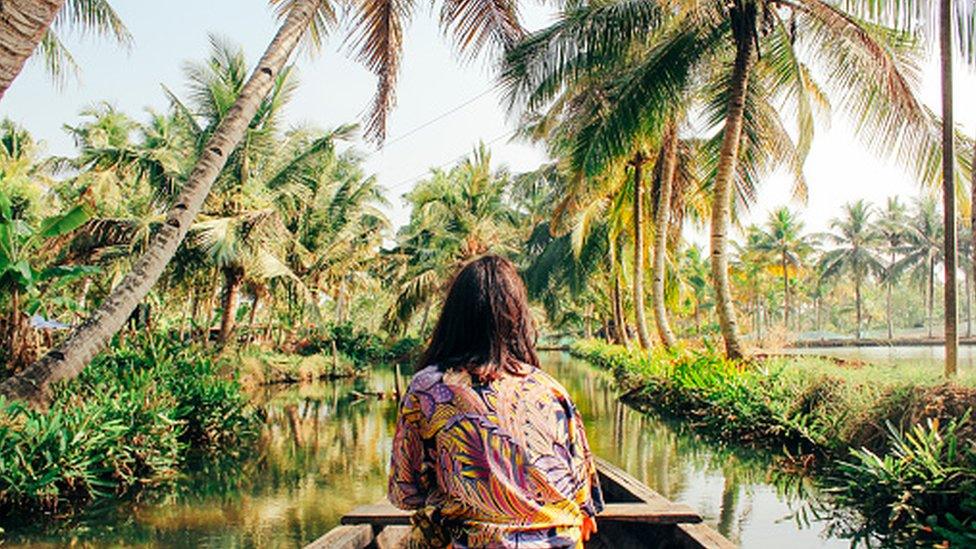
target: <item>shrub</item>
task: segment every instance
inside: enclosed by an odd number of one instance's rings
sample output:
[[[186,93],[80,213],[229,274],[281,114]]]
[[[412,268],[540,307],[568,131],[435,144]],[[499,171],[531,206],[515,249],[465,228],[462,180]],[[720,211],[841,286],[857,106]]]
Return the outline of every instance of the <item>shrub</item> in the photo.
[[[904,433],[888,422],[889,452],[878,454],[868,449],[851,450],[851,460],[840,462],[834,475],[830,477],[831,490],[840,504],[858,509],[864,521],[863,529],[881,533],[899,544],[942,541],[948,541],[950,546],[971,546],[976,540],[976,443],[963,441],[959,434],[970,420],[969,414],[943,425],[935,418],[916,425]]]
[[[941,541],[957,546],[976,545],[976,432],[968,415],[976,400],[976,389],[957,385],[924,383],[907,377],[886,378],[883,371],[844,368],[819,359],[776,359],[750,363],[729,361],[710,351],[641,352],[593,341],[583,341],[572,346],[572,353],[612,372],[634,403],[662,414],[684,418],[690,426],[730,441],[756,443],[787,450],[788,463],[814,464],[812,456],[824,458],[820,464],[821,479],[840,506],[856,509],[863,523],[853,535],[879,535],[898,544]],[[794,449],[810,453],[798,461],[792,454]],[[837,459],[848,454],[850,460]]]
[[[0,402],[0,507],[49,510],[102,497],[128,493],[175,479],[189,452],[239,454],[256,433],[257,420],[237,382],[221,375],[215,362],[173,340],[146,338],[117,347],[112,353],[95,359],[76,380],[54,386],[48,411],[37,411],[17,402]]]

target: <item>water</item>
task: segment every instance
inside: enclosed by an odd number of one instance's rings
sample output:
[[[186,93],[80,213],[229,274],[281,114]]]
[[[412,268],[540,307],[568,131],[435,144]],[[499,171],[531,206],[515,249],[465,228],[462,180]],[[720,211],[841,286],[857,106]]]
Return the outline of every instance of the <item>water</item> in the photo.
[[[799,354],[828,356],[860,361],[881,366],[906,367],[941,371],[944,365],[945,355],[945,348],[941,345],[934,346],[875,346],[853,347],[816,347],[787,349],[783,351],[792,354]],[[976,371],[976,346],[970,345],[962,345],[959,349],[958,362],[961,373],[971,375]]]
[[[356,505],[376,502],[385,496],[387,467],[396,403],[358,395],[368,390],[390,392],[394,384],[390,371],[376,371],[369,379],[269,389],[258,398],[268,415],[257,456],[239,467],[213,466],[199,472],[172,491],[141,502],[112,503],[62,521],[2,520],[6,547],[52,547],[72,544],[95,547],[135,546],[152,547],[297,547],[316,538],[338,523],[340,516]],[[822,522],[804,520],[805,500],[796,495],[796,480],[788,490],[782,483],[771,484],[768,456],[727,450],[705,442],[677,427],[637,412],[619,403],[606,375],[562,353],[544,353],[544,366],[566,385],[584,416],[592,448],[597,454],[617,464],[674,501],[688,503],[703,515],[707,523],[744,547],[846,547],[848,542],[827,536]]]

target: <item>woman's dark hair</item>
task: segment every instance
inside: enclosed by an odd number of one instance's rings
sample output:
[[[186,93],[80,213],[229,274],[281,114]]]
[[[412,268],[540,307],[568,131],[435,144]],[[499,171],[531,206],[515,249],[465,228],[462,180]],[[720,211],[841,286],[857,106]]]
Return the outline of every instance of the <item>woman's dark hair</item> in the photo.
[[[463,367],[482,382],[497,379],[503,372],[515,375],[527,374],[526,365],[540,366],[534,347],[536,333],[529,308],[525,286],[514,265],[508,260],[496,255],[486,255],[467,263],[452,280],[439,318],[426,351],[421,359],[420,368],[436,364],[442,370],[454,367]]]

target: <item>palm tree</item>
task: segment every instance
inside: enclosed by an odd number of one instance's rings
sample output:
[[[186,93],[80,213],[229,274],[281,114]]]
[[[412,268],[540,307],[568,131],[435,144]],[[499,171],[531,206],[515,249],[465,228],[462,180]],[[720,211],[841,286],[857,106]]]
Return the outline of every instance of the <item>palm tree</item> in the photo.
[[[666,348],[672,348],[677,342],[670,324],[665,303],[665,286],[668,245],[668,237],[670,233],[673,190],[677,168],[679,140],[676,124],[672,123],[667,127],[659,155],[662,159],[656,179],[659,183],[654,213],[654,261],[652,275],[653,285],[652,289],[655,319],[660,339]]]
[[[935,284],[935,268],[942,259],[942,248],[943,238],[936,201],[932,197],[928,196],[916,202],[916,211],[905,233],[901,250],[902,258],[894,265],[893,272],[896,277],[906,271],[911,271],[914,279],[920,282],[927,313],[928,336],[933,337]]]
[[[167,212],[165,224],[153,237],[144,256],[137,261],[133,269],[102,303],[89,320],[80,325],[65,340],[36,363],[0,384],[0,395],[15,399],[38,400],[45,398],[46,388],[50,383],[77,375],[118,330],[159,278],[200,211],[211,187],[248,128],[264,98],[273,87],[282,69],[316,15],[321,16],[326,6],[315,0],[295,0],[286,12],[284,22],[239,94],[237,100],[220,124],[207,139],[197,163],[171,209]]]
[[[747,293],[747,309],[751,309],[753,316],[753,328],[756,333],[757,340],[762,344],[764,323],[768,325],[768,299],[767,282],[770,264],[776,264],[779,258],[772,256],[764,246],[765,237],[762,228],[756,225],[751,225],[744,228],[744,241],[734,243],[736,251],[736,268],[733,272],[738,275],[740,288],[745,288]]]
[[[689,96],[703,97],[721,130],[715,150],[711,237],[713,277],[717,292],[717,307],[727,354],[736,358],[742,354],[728,276],[727,235],[736,181],[753,180],[758,155],[769,154],[773,149],[753,148],[754,142],[773,131],[767,124],[760,132],[747,110],[774,95],[785,99],[798,118],[799,138],[791,154],[797,177],[812,136],[814,109],[823,93],[812,77],[821,68],[827,84],[836,90],[864,135],[883,145],[897,144],[904,153],[898,157],[924,174],[927,147],[932,143],[931,120],[916,99],[905,70],[905,41],[885,29],[863,24],[832,4],[811,0],[784,4],[763,0],[695,3],[690,9],[671,9],[656,2],[637,1],[570,8],[556,24],[528,37],[508,55],[503,76],[513,105],[536,110],[556,98],[567,86],[615,67],[617,84],[602,96],[606,108],[578,133],[572,148],[574,165],[590,176],[599,173],[603,167],[631,153],[635,138],[666,119],[671,108]],[[793,143],[788,135],[776,134],[780,149]],[[810,68],[801,59],[808,53],[818,62]],[[704,93],[689,93],[704,82]]]
[[[425,311],[422,328],[426,327],[427,313],[439,287],[451,272],[470,259],[488,252],[512,253],[518,235],[515,224],[517,216],[506,195],[511,178],[506,169],[492,170],[491,153],[482,143],[470,156],[448,171],[435,169],[429,179],[420,182],[405,197],[412,207],[410,222],[400,230],[398,252],[404,257],[395,276],[400,286],[395,302],[387,313],[386,326],[405,329],[417,311]]]
[[[149,292],[178,248],[228,159],[240,142],[264,99],[273,87],[289,58],[304,38],[317,47],[336,20],[332,4],[326,0],[271,0],[277,5],[282,24],[220,125],[206,139],[197,163],[171,209],[167,212],[165,225],[154,237],[132,271],[92,315],[63,342],[30,368],[0,384],[0,395],[23,399],[42,399],[47,386],[53,381],[76,376],[118,330],[135,307]],[[412,7],[393,2],[374,0],[357,6],[352,41],[361,58],[379,77],[378,89],[366,133],[380,141],[385,134],[386,114],[392,106],[402,44],[402,24],[411,15]],[[509,47],[522,33],[513,2],[444,0],[440,21],[454,36],[461,50],[472,53],[491,47]],[[16,75],[57,12],[61,2],[46,0],[21,31],[9,35],[9,43],[16,46],[6,64],[0,58],[0,89]],[[15,2],[21,14],[35,7],[27,2]],[[8,43],[2,33],[0,28],[0,42]]]
[[[907,222],[906,207],[898,201],[898,196],[888,198],[885,209],[882,210],[876,223],[876,230],[882,237],[887,253],[888,261],[885,267],[882,279],[885,287],[886,299],[886,320],[888,340],[893,339],[892,291],[898,278],[895,268],[899,251],[904,241]]]
[[[789,328],[790,324],[791,304],[790,271],[796,271],[801,268],[805,257],[814,250],[815,241],[812,236],[803,234],[803,224],[795,213],[784,207],[770,213],[766,228],[761,234],[761,239],[758,245],[759,249],[774,255],[778,258],[782,276],[784,299],[784,327]]]
[[[855,287],[856,329],[856,339],[861,339],[862,319],[862,286],[864,281],[870,274],[883,272],[883,265],[876,255],[876,251],[883,242],[880,234],[873,230],[871,223],[872,212],[870,206],[862,200],[844,205],[843,216],[832,220],[830,226],[834,232],[828,233],[825,238],[835,246],[825,253],[821,260],[823,277],[829,279],[848,272],[853,278]]]
[[[682,283],[688,290],[694,302],[692,312],[695,334],[701,334],[701,318],[702,310],[707,304],[707,293],[709,282],[709,267],[701,249],[698,245],[692,245],[686,249],[682,256],[679,268],[679,275]]]
[[[42,56],[46,67],[55,77],[60,78],[67,67],[74,65],[72,58],[52,29],[68,25],[84,31],[93,31],[99,34],[110,35],[123,44],[128,44],[130,36],[122,22],[106,0],[9,0],[0,4],[0,52],[0,99],[4,94],[30,57],[38,54]]]
[[[969,1],[942,0],[935,2],[912,0],[899,0],[865,1],[850,2],[853,8],[872,19],[887,24],[908,28],[932,39],[938,33],[941,77],[942,122],[940,147],[942,168],[943,224],[944,239],[942,253],[945,258],[944,270],[946,283],[945,301],[945,376],[950,377],[957,373],[958,345],[958,325],[956,286],[956,268],[957,262],[955,186],[962,170],[956,170],[957,158],[953,151],[956,138],[953,120],[952,62],[953,34],[957,37],[955,48],[971,66],[976,66],[976,5]],[[976,196],[976,170],[973,170],[971,184],[972,196]],[[973,143],[973,163],[970,167],[976,166],[976,143]],[[976,209],[971,215],[976,222]],[[976,223],[972,223],[972,230],[976,232]],[[976,259],[973,264],[976,270]]]
[[[645,188],[643,182],[643,167],[647,160],[646,156],[639,151],[630,162],[633,169],[633,229],[634,233],[633,244],[633,296],[635,319],[639,343],[642,349],[649,349],[652,345],[650,339],[647,326],[644,302],[644,266],[645,262],[644,225],[644,216]]]

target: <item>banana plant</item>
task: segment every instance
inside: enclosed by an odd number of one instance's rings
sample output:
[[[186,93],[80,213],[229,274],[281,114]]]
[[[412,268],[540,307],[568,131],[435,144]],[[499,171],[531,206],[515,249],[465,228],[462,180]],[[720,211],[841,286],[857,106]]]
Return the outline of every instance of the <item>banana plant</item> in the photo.
[[[13,202],[7,194],[0,190],[0,300],[7,301],[9,314],[0,331],[8,370],[16,370],[33,359],[32,334],[29,324],[24,322],[24,317],[38,312],[44,305],[42,298],[49,290],[60,288],[65,284],[79,277],[91,275],[96,269],[90,266],[58,264],[52,257],[53,244],[61,237],[68,235],[86,223],[91,217],[91,206],[86,203],[76,205],[65,212],[44,219],[33,225],[16,214]]]

